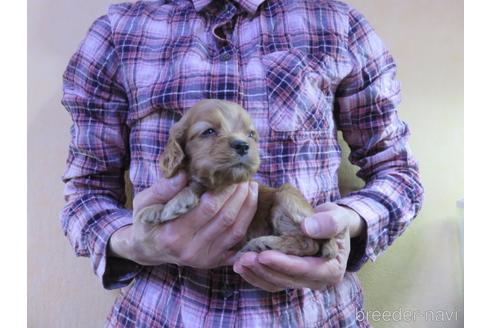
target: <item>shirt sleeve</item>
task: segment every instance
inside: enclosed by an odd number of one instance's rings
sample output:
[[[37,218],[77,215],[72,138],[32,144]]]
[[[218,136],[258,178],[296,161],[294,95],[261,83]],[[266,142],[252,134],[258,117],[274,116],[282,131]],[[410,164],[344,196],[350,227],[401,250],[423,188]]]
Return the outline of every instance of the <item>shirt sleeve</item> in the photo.
[[[348,46],[352,70],[340,84],[337,90],[336,110],[337,124],[351,150],[349,157],[350,162],[360,167],[357,175],[366,182],[362,189],[351,193],[337,201],[338,205],[346,206],[356,211],[365,220],[366,228],[361,237],[352,240],[352,249],[347,267],[347,271],[357,271],[368,259],[375,260],[406,228],[422,206],[423,189],[419,180],[418,166],[410,151],[408,144],[409,130],[407,125],[398,117],[397,108],[400,102],[400,86],[395,78],[396,67],[393,59],[379,37],[361,14],[350,8],[349,18]]]
[[[62,103],[72,117],[71,138],[66,168],[63,178],[65,185],[64,195],[66,203],[61,214],[62,228],[77,256],[90,257],[95,274],[101,279],[104,289],[119,288],[129,284],[140,269],[139,265],[129,260],[108,257],[106,253],[109,237],[117,230],[132,223],[132,212],[124,208],[125,195],[124,190],[124,171],[127,166],[128,158],[126,118],[128,107],[119,60],[111,41],[111,27],[107,17],[103,16],[95,21],[76,53],[72,57],[63,76],[63,94]]]

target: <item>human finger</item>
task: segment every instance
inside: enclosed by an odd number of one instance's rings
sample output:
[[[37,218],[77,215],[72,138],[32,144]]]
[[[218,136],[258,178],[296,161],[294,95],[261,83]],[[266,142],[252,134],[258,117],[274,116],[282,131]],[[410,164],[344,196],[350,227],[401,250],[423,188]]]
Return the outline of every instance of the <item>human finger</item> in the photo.
[[[269,292],[275,292],[285,289],[280,286],[275,285],[264,280],[259,277],[252,271],[246,267],[240,264],[240,261],[238,261],[233,265],[233,270],[241,276],[245,280],[252,285],[256,287],[260,288]],[[256,253],[250,252],[243,255],[243,257],[252,257],[257,255]]]
[[[300,288],[307,287],[305,283],[296,277],[289,276],[281,271],[277,271],[272,269],[267,266],[260,263],[256,260],[250,261],[252,260],[242,258],[239,262],[239,265],[248,269],[256,275],[260,279],[270,284],[283,287],[284,288]]]
[[[150,205],[159,204],[163,204],[167,202],[179,193],[185,186],[187,182],[186,174],[184,172],[180,171],[177,175],[169,179],[163,178],[159,180],[149,187],[136,194],[133,200],[133,208],[136,213],[141,209]]]
[[[345,230],[347,226],[347,222],[342,222],[336,211],[326,211],[322,212],[315,213],[309,217],[304,219],[301,223],[301,228],[304,233],[308,236],[312,238],[321,239],[326,239],[331,238],[336,236]]]
[[[245,183],[240,183],[234,192],[222,207],[215,217],[209,221],[207,225],[205,225],[199,230],[197,232],[194,238],[195,245],[208,245],[218,240],[218,238],[223,239],[231,238],[225,232],[233,226],[238,219],[238,214],[244,202],[248,195],[249,186],[247,182]]]
[[[334,281],[338,282],[345,272],[346,261],[344,260],[345,255],[338,255],[336,258],[328,260],[321,257],[300,257],[291,255],[287,255],[276,251],[265,251],[258,254],[258,262],[270,268],[275,271],[280,271],[290,276],[305,280],[306,281],[317,281],[330,283]]]
[[[247,196],[243,202],[241,208],[238,213],[235,223],[224,232],[224,238],[220,238],[216,240],[215,244],[218,245],[217,248],[224,249],[229,249],[237,244],[243,240],[252,221],[254,217],[257,210],[258,190],[258,183],[254,182],[250,182],[248,188]]]

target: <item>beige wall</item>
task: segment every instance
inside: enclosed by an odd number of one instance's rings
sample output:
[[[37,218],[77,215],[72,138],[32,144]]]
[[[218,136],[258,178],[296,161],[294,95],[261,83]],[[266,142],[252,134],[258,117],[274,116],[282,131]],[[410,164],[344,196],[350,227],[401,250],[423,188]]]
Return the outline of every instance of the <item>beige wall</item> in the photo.
[[[462,275],[458,224],[461,214],[454,203],[463,196],[463,6],[459,0],[407,1],[375,0],[350,0],[349,2],[362,11],[383,38],[397,60],[404,94],[400,114],[410,125],[413,131],[412,148],[421,165],[422,177],[426,191],[425,204],[420,216],[401,238],[375,263],[366,265],[360,275],[366,293],[366,306],[368,310],[458,310],[462,310]],[[29,327],[98,327],[102,325],[116,293],[103,290],[92,274],[89,260],[75,257],[60,229],[58,214],[63,205],[61,175],[63,171],[69,139],[69,118],[60,103],[61,91],[61,77],[66,64],[93,20],[104,13],[110,0],[29,0],[28,20],[29,64],[28,91],[28,206],[28,313]],[[374,322],[376,327],[460,327],[463,313],[459,312],[459,322],[425,322],[421,317],[417,322],[395,323]],[[354,168],[345,163],[341,173],[343,184],[351,189],[361,183],[352,176]]]

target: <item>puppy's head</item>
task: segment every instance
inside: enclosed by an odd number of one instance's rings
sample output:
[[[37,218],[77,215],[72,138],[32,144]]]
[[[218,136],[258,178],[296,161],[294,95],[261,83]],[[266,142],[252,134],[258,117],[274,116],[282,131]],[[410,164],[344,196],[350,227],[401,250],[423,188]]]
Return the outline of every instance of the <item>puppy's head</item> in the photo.
[[[247,112],[240,106],[231,102],[219,100],[203,100],[192,107],[171,129],[167,145],[160,159],[161,167],[166,177],[172,177],[181,169],[185,170],[188,175],[205,186],[209,189],[217,189],[231,184],[249,180],[259,167],[260,162],[257,145],[257,133]]]

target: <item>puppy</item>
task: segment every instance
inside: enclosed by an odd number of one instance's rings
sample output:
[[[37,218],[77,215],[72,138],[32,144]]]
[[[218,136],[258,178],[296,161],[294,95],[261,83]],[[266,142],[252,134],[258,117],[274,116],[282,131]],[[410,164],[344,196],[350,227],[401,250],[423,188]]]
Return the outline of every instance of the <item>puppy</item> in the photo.
[[[198,204],[201,196],[205,191],[219,192],[229,185],[250,180],[258,169],[260,162],[257,144],[258,138],[255,128],[247,112],[235,103],[219,100],[203,100],[189,109],[177,123],[171,128],[168,142],[160,158],[160,165],[165,177],[173,177],[180,170],[184,170],[189,178],[189,184],[171,200],[167,203],[146,207],[137,213],[136,218],[150,224],[157,224],[172,220],[188,212]],[[338,252],[338,245],[335,238],[328,240],[315,240],[305,236],[300,228],[301,221],[315,212],[300,192],[292,185],[286,184],[277,189],[259,184],[257,211],[243,241],[237,247],[241,252],[252,251],[276,250],[288,254],[300,256],[320,255],[329,258],[334,258]]]

